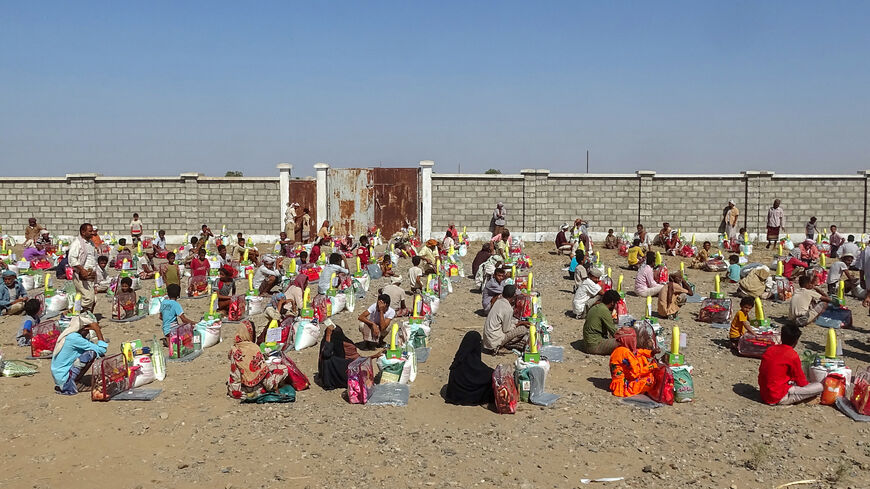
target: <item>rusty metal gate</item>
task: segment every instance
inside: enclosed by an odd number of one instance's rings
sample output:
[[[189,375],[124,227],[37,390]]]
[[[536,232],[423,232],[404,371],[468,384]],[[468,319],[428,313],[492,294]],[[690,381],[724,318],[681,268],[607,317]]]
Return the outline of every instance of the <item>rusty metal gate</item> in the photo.
[[[374,168],[372,171],[373,175],[374,195],[374,220],[381,229],[383,236],[389,236],[400,230],[405,219],[409,220],[412,226],[417,227],[420,208],[419,203],[419,170],[415,168]]]
[[[352,233],[356,236],[364,234],[369,226],[376,225],[380,227],[383,236],[389,236],[399,230],[406,218],[416,227],[420,210],[419,205],[419,171],[415,168],[330,168],[328,172],[328,204],[328,215],[337,235]]]
[[[307,208],[311,217],[311,227],[309,230],[310,236],[315,236],[319,223],[317,222],[316,187],[316,181],[313,179],[291,179],[289,183],[289,197],[291,202],[295,202],[301,204],[297,211],[297,215],[301,217],[303,214],[303,209]]]

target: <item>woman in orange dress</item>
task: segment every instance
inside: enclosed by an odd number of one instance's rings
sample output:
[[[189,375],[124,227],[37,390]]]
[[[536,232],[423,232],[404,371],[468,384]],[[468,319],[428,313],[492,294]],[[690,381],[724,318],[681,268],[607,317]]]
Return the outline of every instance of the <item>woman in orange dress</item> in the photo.
[[[657,367],[650,350],[637,348],[637,338],[636,331],[630,327],[623,327],[617,330],[615,338],[619,346],[612,353],[610,359],[611,382],[610,389],[614,396],[621,397],[628,397],[648,392],[654,385],[654,371]]]

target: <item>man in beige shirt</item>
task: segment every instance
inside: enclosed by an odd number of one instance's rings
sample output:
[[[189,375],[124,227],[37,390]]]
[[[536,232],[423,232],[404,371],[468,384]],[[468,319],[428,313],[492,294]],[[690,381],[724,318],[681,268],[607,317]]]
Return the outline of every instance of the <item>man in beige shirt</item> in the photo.
[[[501,295],[491,307],[484,324],[483,345],[484,351],[490,354],[496,354],[503,350],[517,349],[524,352],[529,340],[529,321],[517,321],[513,316],[516,289],[514,285],[506,285]]]

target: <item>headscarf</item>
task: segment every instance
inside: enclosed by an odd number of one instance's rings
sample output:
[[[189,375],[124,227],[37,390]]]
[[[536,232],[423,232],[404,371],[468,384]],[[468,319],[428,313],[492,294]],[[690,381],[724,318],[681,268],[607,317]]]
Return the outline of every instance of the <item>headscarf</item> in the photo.
[[[635,328],[625,326],[618,329],[614,338],[619,345],[628,349],[635,355],[637,352],[637,333]]]
[[[79,332],[83,328],[88,325],[96,322],[96,318],[89,313],[83,313],[72,318],[69,325],[58,337],[53,353],[52,358],[56,357],[60,352],[65,342],[66,337],[70,334]],[[6,275],[4,271],[4,276]]]
[[[7,269],[2,272],[2,277],[16,277],[17,275],[14,271]]]
[[[492,382],[493,369],[481,361],[482,345],[482,339],[479,331],[470,331],[465,334],[455,355],[450,370],[445,396],[448,401],[456,404],[475,405],[493,401]]]
[[[294,278],[292,285],[296,286],[303,290],[307,287],[310,279],[308,275],[301,273]]]
[[[270,307],[276,308],[277,310],[279,301],[284,299],[286,298],[284,294],[280,292],[273,294],[270,301]],[[280,315],[280,311],[278,311],[279,313]]]
[[[766,279],[770,276],[770,272],[766,267],[760,266],[753,269],[742,279],[738,283],[739,287],[752,297],[761,297],[766,289]]]
[[[321,342],[318,360],[318,371],[321,385],[324,389],[347,388],[347,368],[351,361],[346,358],[345,347],[345,343],[350,343],[343,331],[339,326],[334,326],[332,331],[330,340],[328,342],[325,333]]]
[[[427,247],[436,246],[438,245],[438,241],[435,239],[429,239],[428,241],[427,239],[426,245]]]
[[[260,383],[266,376],[270,372],[264,357],[259,347],[253,342],[254,336],[253,324],[249,321],[244,321],[238,325],[234,346],[230,349],[229,357],[235,369],[239,371],[242,385],[249,387],[253,387]]]
[[[266,254],[268,255],[263,256],[262,260],[264,264],[274,264],[276,260],[275,256],[270,254]]]
[[[309,254],[309,258],[308,262],[312,264],[316,262],[319,258],[321,252],[321,248],[319,242],[312,246],[311,250]]]

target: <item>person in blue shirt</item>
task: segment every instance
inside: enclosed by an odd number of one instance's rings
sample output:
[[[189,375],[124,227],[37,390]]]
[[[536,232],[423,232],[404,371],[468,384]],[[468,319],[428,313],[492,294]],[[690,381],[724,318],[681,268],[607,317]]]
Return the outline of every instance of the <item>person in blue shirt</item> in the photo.
[[[741,278],[740,274],[741,270],[741,266],[739,264],[739,256],[732,254],[729,258],[729,262],[730,264],[727,270],[727,279],[733,282],[739,282]]]
[[[160,318],[162,321],[162,329],[164,337],[168,337],[171,328],[182,323],[195,324],[196,322],[191,320],[184,315],[183,309],[177,301],[180,295],[181,289],[178,284],[169,284],[167,287],[167,298],[162,301],[160,308]],[[168,346],[168,338],[164,338],[164,343]]]
[[[40,323],[39,311],[41,304],[38,299],[28,299],[24,307],[25,314],[22,325],[16,336],[17,346],[31,346],[32,328]]]
[[[24,304],[28,297],[25,289],[21,283],[17,280],[17,273],[7,269],[2,272],[3,283],[0,283],[0,314],[12,315],[21,313],[24,309]]]
[[[67,395],[74,395],[78,393],[77,382],[90,367],[93,361],[99,356],[105,355],[108,345],[104,340],[103,335],[95,317],[91,314],[86,312],[72,318],[69,326],[59,335],[53,354],[51,364],[51,371],[55,384],[55,391],[60,394]],[[96,335],[98,342],[94,343],[86,339],[91,330]]]

